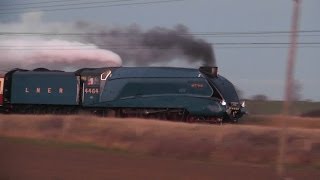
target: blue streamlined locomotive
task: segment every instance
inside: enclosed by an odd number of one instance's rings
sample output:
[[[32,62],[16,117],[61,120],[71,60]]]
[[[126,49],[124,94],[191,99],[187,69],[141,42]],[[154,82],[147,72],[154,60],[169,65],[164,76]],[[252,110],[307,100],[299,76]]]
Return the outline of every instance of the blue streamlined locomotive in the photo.
[[[0,88],[3,95],[2,109],[8,112],[19,113],[76,113],[80,111],[89,111],[103,115],[114,114],[119,117],[136,117],[170,119],[192,122],[195,121],[206,122],[237,122],[245,113],[244,103],[240,103],[237,93],[232,83],[222,76],[217,73],[217,67],[201,67],[198,69],[178,68],[160,67],[107,67],[103,68],[86,68],[78,70],[75,72],[51,71],[43,68],[40,68],[30,71],[19,69],[15,69],[9,72],[2,78],[0,76]]]

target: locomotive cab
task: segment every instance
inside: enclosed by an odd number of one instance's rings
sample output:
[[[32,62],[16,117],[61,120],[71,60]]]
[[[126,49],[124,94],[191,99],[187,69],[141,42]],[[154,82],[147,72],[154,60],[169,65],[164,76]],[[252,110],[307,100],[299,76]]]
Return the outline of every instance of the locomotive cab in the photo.
[[[80,89],[79,96],[80,94],[81,104],[84,106],[93,106],[99,103],[100,101],[100,96],[107,82],[108,77],[112,74],[111,73],[112,68],[84,68],[84,69],[77,70],[75,74],[81,79],[80,84]]]

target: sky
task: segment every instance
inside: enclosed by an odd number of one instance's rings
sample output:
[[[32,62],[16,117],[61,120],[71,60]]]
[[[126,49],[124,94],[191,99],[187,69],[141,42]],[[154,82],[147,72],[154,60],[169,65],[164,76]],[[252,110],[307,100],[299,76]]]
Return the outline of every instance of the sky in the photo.
[[[47,30],[44,25],[65,29],[70,26],[69,30],[76,31],[72,24],[85,22],[95,26],[121,29],[136,26],[142,31],[147,31],[156,27],[160,27],[168,29],[175,29],[179,24],[187,28],[189,32],[213,45],[216,63],[219,68],[219,73],[227,78],[239,89],[243,92],[244,99],[259,94],[263,94],[274,100],[282,100],[284,96],[285,77],[288,52],[289,34],[276,32],[289,32],[291,27],[291,21],[293,9],[293,0],[183,0],[179,1],[149,0],[114,1],[92,0],[71,0],[62,2],[50,3],[46,0],[0,0],[0,31],[6,30],[10,31],[13,24],[21,24],[24,17],[31,13],[36,12],[37,21],[42,21],[37,32],[43,32]],[[320,0],[302,0],[300,23],[299,29],[304,32],[299,34],[298,42],[314,44],[301,44],[298,49],[294,77],[301,88],[301,99],[305,100],[320,101],[320,84],[318,78],[318,68],[320,64],[320,24],[317,19],[320,18]],[[167,62],[156,61],[147,65],[154,66],[169,66],[198,68],[199,64],[183,60],[183,57],[175,56],[173,61]],[[20,31],[37,31],[37,24],[33,24],[32,28],[27,29],[21,28]],[[53,6],[64,4],[79,4],[88,2],[92,4],[61,6]],[[123,65],[132,65],[127,58],[122,58]],[[56,8],[65,8],[69,10],[48,10]],[[49,6],[40,8],[34,8],[37,6]],[[92,8],[83,8],[81,7],[96,6]],[[217,34],[215,33],[232,33],[230,34]],[[256,32],[268,32],[260,34]],[[207,32],[210,35],[202,35]],[[24,7],[31,7],[30,10]],[[3,36],[0,42],[4,41]]]

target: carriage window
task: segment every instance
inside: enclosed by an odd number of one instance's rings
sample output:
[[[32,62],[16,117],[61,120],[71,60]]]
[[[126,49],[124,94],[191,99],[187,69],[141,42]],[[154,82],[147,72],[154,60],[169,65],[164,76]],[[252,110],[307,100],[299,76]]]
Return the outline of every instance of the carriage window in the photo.
[[[101,80],[105,80],[111,75],[111,71],[109,70],[101,74]]]

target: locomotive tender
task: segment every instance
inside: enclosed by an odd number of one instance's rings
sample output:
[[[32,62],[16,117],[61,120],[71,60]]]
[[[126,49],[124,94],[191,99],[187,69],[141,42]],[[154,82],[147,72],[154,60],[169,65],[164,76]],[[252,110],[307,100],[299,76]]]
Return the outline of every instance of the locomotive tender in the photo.
[[[75,72],[51,71],[43,68],[39,68],[31,71],[19,69],[12,70],[0,78],[0,104],[3,111],[15,113],[76,113],[80,111],[89,111],[103,115],[114,114],[119,117],[139,117],[169,119],[185,121],[191,122],[195,121],[222,122],[237,122],[245,113],[244,103],[240,103],[237,93],[232,83],[222,76],[217,73],[217,67],[201,67],[198,69],[180,68],[158,67],[105,67],[103,68],[86,68],[78,70]]]

